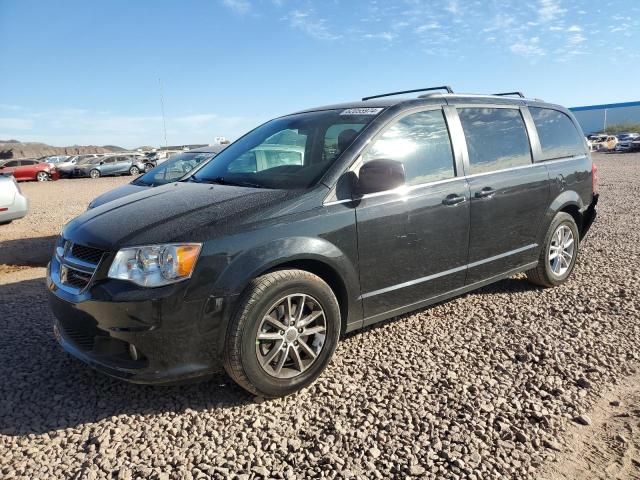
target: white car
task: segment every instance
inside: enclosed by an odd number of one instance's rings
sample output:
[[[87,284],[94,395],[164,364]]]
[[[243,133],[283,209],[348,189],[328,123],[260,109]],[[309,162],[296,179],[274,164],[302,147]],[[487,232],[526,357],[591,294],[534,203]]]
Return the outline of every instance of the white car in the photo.
[[[0,224],[4,224],[9,223],[13,220],[22,218],[27,215],[29,203],[27,198],[22,194],[17,182],[12,175],[0,175]]]

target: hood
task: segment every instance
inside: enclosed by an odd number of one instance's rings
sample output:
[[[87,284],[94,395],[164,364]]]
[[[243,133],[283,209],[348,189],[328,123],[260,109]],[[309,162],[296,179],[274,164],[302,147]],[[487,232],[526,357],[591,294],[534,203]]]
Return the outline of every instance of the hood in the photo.
[[[186,241],[205,241],[235,229],[239,226],[288,213],[302,201],[303,191],[259,189],[254,188],[180,182],[154,188],[150,188],[107,202],[80,215],[66,225],[63,230],[64,237],[89,246],[112,250],[127,246]]]
[[[120,198],[129,195],[140,192],[151,187],[145,186],[130,184],[123,185],[107,192],[97,197],[89,203],[89,208],[95,208],[103,204]]]

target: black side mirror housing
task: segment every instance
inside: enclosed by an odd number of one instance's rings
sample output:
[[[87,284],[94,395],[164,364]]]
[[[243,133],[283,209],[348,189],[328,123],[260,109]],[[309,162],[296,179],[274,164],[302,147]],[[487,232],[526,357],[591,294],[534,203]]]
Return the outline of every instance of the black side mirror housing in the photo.
[[[357,191],[360,195],[390,190],[396,188],[405,184],[406,175],[403,163],[398,161],[386,159],[377,159],[364,163],[360,169],[357,184]]]

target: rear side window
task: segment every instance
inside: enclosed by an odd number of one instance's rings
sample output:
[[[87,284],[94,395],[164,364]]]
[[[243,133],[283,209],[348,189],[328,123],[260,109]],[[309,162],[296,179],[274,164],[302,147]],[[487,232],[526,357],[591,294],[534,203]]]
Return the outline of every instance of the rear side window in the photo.
[[[373,144],[364,156],[364,162],[379,159],[386,159],[399,161],[404,164],[406,175],[406,184],[414,185],[451,178],[455,176],[454,163],[450,139],[442,110],[434,110],[415,113],[405,116],[387,129]]]
[[[478,174],[531,164],[532,160],[531,150],[528,137],[523,119],[519,109],[501,108],[461,108],[459,114],[466,140],[469,156],[470,174]]]
[[[585,150],[583,138],[570,118],[563,113],[555,110],[545,108],[533,107],[528,107],[533,118],[538,134],[542,150],[543,159],[550,159],[585,154]]]

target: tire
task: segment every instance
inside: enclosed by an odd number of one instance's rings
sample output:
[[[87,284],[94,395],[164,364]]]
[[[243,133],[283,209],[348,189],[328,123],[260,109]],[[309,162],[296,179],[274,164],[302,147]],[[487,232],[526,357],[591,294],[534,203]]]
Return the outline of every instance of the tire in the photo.
[[[554,218],[546,234],[539,256],[537,267],[526,272],[528,280],[537,285],[545,287],[552,287],[560,285],[567,281],[575,266],[579,251],[579,233],[577,225],[573,217],[565,212],[560,212]],[[569,231],[572,242],[568,243]],[[566,254],[557,253],[561,251]],[[561,244],[561,248],[556,247]],[[556,255],[552,257],[555,251]]]
[[[134,166],[132,166],[129,170],[129,174],[135,176],[140,174],[140,171],[138,167]]]
[[[240,299],[238,307],[227,329],[223,357],[225,370],[234,381],[250,393],[267,397],[278,397],[288,395],[309,385],[322,373],[334,353],[340,334],[340,311],[338,302],[331,288],[318,276],[302,270],[279,270],[255,278],[245,290]],[[279,322],[285,330],[281,329],[266,318],[268,313]],[[290,299],[289,314],[301,320],[293,320],[286,313],[287,299]],[[275,339],[258,339],[258,332],[261,337],[270,336]],[[314,330],[320,332],[324,325],[323,333],[307,334]],[[287,326],[282,321],[287,319],[291,320]],[[276,305],[283,306],[281,311]],[[307,321],[315,316],[315,320]]]
[[[146,165],[145,163],[144,171],[145,173],[149,171],[153,168],[155,167],[151,164],[147,163]]]
[[[101,174],[99,170],[95,169],[92,169],[89,174],[91,178],[95,179],[100,178]]]
[[[36,174],[36,180],[39,182],[43,182],[51,180],[49,174],[43,171],[41,171]]]

